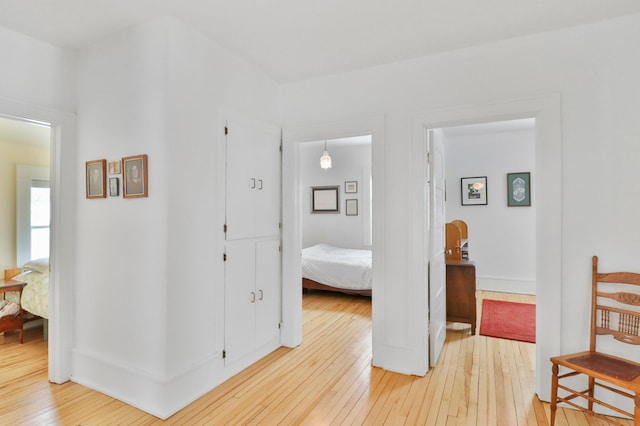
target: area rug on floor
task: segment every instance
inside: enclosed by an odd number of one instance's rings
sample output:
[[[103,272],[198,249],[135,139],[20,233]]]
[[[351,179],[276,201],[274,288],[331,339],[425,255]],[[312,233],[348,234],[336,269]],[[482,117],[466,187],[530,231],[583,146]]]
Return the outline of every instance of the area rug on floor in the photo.
[[[482,307],[482,314],[480,329],[480,335],[521,341],[535,343],[535,304],[522,303],[484,299]]]

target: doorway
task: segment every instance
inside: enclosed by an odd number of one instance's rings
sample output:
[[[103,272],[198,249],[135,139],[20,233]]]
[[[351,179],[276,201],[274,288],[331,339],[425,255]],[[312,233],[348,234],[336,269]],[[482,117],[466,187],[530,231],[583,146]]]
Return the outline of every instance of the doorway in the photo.
[[[0,98],[0,115],[6,118],[49,125],[51,130],[50,135],[50,181],[51,195],[50,258],[49,303],[48,368],[49,380],[54,383],[63,383],[71,378],[71,351],[73,344],[72,334],[73,328],[73,304],[75,244],[75,213],[77,172],[76,155],[76,118],[74,114]]]
[[[561,310],[561,298],[557,296],[561,285],[561,250],[562,246],[561,223],[562,186],[561,163],[562,142],[561,137],[561,104],[559,96],[552,95],[480,105],[431,111],[416,115],[414,123],[416,149],[423,149],[425,142],[425,130],[468,124],[527,118],[535,118],[535,161],[536,179],[534,184],[536,188],[537,200],[534,207],[537,227],[536,232],[536,293],[537,301],[536,330],[555,330],[553,325],[560,322]],[[546,361],[551,355],[560,351],[560,332],[539,332],[536,339],[536,372],[546,371]],[[426,168],[424,158],[413,156],[414,168],[418,173],[413,180],[413,192],[418,199],[424,199],[422,171]],[[536,392],[542,400],[549,400],[550,374],[536,374]],[[427,269],[425,263],[414,265],[416,275]],[[416,233],[425,231],[421,221],[415,224]],[[424,209],[419,205],[415,206],[423,211],[420,217],[425,217]],[[422,308],[426,312],[428,308],[426,302]]]
[[[384,246],[383,222],[384,194],[383,188],[384,170],[384,120],[380,118],[371,118],[354,121],[338,122],[293,129],[285,129],[283,133],[283,207],[282,211],[283,223],[283,310],[282,345],[296,348],[302,341],[302,299],[301,272],[302,226],[299,212],[309,206],[310,193],[308,188],[301,188],[300,181],[301,148],[304,144],[319,141],[339,139],[370,135],[371,139],[371,225],[371,238],[375,245],[372,255],[373,272],[372,293],[379,294],[377,290],[383,291],[384,268],[381,260],[382,250],[377,249]],[[377,324],[376,320],[380,315],[385,303],[377,294],[372,308],[373,360],[374,366],[381,362],[376,350],[376,333],[384,331]],[[320,170],[320,151],[317,156],[317,165]],[[341,198],[342,207],[346,208],[345,201]],[[344,182],[339,183],[344,187]]]

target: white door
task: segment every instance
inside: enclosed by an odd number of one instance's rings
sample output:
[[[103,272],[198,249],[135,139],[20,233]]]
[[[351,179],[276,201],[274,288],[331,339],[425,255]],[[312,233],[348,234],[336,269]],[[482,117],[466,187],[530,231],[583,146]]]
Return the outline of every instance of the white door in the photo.
[[[238,113],[229,113],[226,123],[226,203],[225,220],[227,227],[226,239],[231,240],[254,237],[255,233],[255,211],[257,180],[256,160],[253,146],[260,140],[261,136],[252,120]]]
[[[446,336],[446,281],[445,248],[445,184],[444,163],[445,155],[443,142],[436,132],[430,129],[427,133],[427,140],[429,155],[429,183],[430,218],[429,223],[430,231],[429,288],[429,310],[430,336],[429,340],[430,352],[430,365],[435,365],[443,347]]]
[[[225,269],[225,363],[232,363],[255,349],[255,309],[257,297],[255,290],[255,278],[256,274],[255,263],[255,242],[248,240],[228,241],[225,250],[226,254]]]
[[[226,212],[227,239],[237,239],[279,235],[280,213],[281,200],[280,195],[280,128],[254,120],[239,113],[229,112],[226,122]]]
[[[271,342],[278,341],[280,332],[279,326],[281,318],[281,284],[280,240],[265,240],[256,243],[256,347],[259,348]]]

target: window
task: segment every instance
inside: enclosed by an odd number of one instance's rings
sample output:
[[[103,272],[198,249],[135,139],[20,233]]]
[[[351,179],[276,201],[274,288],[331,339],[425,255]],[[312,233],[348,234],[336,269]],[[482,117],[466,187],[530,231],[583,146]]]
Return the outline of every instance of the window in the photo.
[[[40,258],[49,257],[50,221],[50,208],[49,168],[17,165],[16,175],[16,185],[16,258],[18,267],[31,260]]]
[[[45,181],[33,180],[31,187],[31,194],[30,213],[31,219],[30,223],[31,227],[31,259],[36,259],[49,257],[50,214],[50,195],[49,182]]]

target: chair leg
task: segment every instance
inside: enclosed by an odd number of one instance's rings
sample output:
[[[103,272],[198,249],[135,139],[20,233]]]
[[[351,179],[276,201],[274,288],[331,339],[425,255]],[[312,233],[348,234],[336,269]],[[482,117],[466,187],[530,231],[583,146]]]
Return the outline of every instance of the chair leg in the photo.
[[[589,376],[588,381],[588,394],[591,398],[593,398],[588,401],[588,410],[593,413],[593,401],[595,385],[595,378]]]
[[[636,393],[634,399],[634,425],[636,426],[640,426],[640,394]]]
[[[557,401],[558,379],[558,373],[559,369],[558,365],[554,363],[552,367],[552,384],[550,406],[550,426],[554,426],[557,407]],[[636,403],[636,410],[638,409],[638,405]]]

